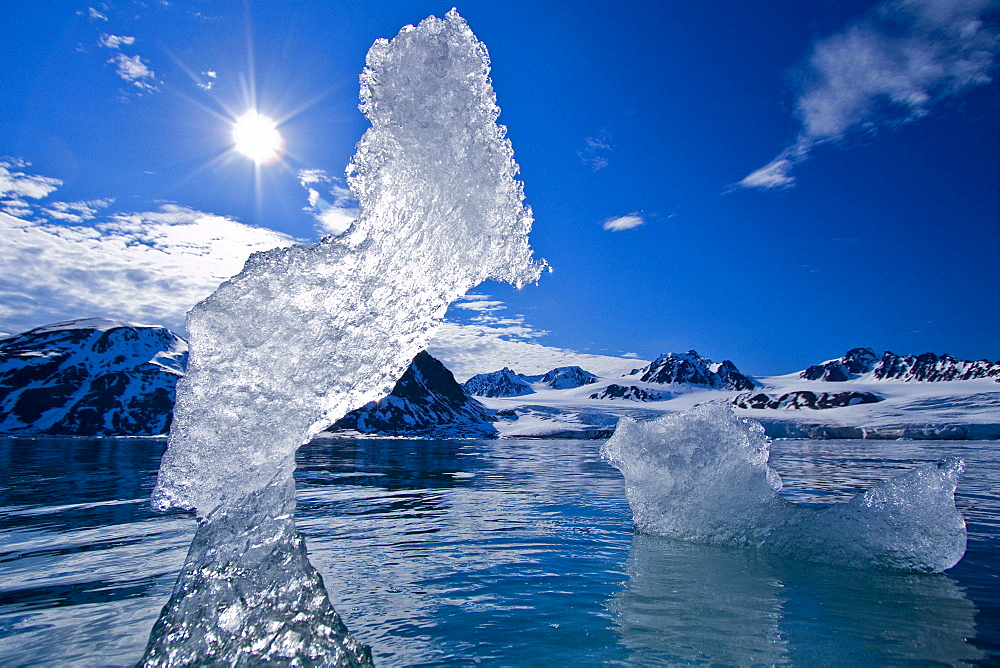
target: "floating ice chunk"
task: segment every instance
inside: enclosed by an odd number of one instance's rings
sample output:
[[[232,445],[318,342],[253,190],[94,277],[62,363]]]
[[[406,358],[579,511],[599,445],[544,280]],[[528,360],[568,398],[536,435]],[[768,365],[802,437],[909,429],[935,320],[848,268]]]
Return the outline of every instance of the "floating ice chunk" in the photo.
[[[179,383],[172,430],[153,498],[157,508],[195,508],[203,517],[220,503],[262,489],[280,470],[290,475],[297,447],[351,410],[386,395],[417,353],[425,347],[451,302],[488,277],[520,286],[537,280],[545,263],[533,261],[527,237],[532,223],[505,128],[495,123],[499,112],[490,80],[488,53],[454,9],[443,19],[429,17],[416,27],[406,26],[393,41],[377,40],[370,50],[361,80],[361,109],[373,125],[360,140],[347,177],[359,205],[359,218],[340,238],[253,254],[242,271],[187,314],[191,348],[187,376]]]
[[[955,488],[964,464],[952,457],[881,483],[847,503],[818,508],[794,504],[777,495],[781,479],[767,464],[769,443],[759,422],[734,416],[728,407],[710,404],[648,422],[622,418],[614,435],[602,448],[602,455],[623,473],[636,527],[642,532],[688,541],[759,549],[792,557],[848,566],[940,572],[956,564],[965,553],[966,525],[954,502]]]

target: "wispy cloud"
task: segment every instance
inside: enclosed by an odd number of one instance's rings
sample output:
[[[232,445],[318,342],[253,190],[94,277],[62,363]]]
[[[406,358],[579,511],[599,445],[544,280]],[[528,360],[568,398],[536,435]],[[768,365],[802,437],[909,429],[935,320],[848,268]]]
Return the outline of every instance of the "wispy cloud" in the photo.
[[[0,197],[5,199],[27,197],[35,199],[40,199],[45,197],[62,185],[62,181],[58,179],[35,175],[30,175],[20,171],[10,171],[17,169],[23,169],[30,166],[30,163],[14,158],[2,158],[0,162]]]
[[[96,9],[92,7],[88,7],[88,15],[90,19],[95,20],[99,20],[108,21],[108,17]]]
[[[122,36],[109,34],[105,33],[100,36],[98,42],[102,47],[116,49],[120,49],[122,45],[133,45],[135,41],[135,38],[131,36]]]
[[[584,148],[577,151],[578,158],[595,172],[604,168],[609,164],[611,154],[613,150],[611,136],[606,130],[602,130],[598,135],[584,138]]]
[[[202,78],[200,81],[196,80],[196,85],[203,90],[211,90],[217,79],[217,72],[213,70],[208,70],[201,73]]]
[[[303,209],[313,215],[321,232],[326,234],[339,235],[346,231],[358,216],[358,204],[343,179],[332,177],[320,169],[300,170],[298,174],[300,184],[308,191],[308,205]]]
[[[607,219],[602,225],[604,230],[613,231],[620,231],[632,229],[639,227],[645,224],[646,222],[639,212],[634,212],[627,215]]]
[[[886,0],[862,19],[842,31],[817,42],[800,75],[801,84],[794,109],[801,126],[796,140],[768,164],[745,177],[736,186],[767,189],[793,186],[793,168],[808,158],[814,146],[844,139],[851,132],[903,124],[927,115],[937,102],[991,81],[991,72],[1000,47],[1000,32],[983,18],[1000,7],[998,0]]]
[[[577,365],[599,375],[618,376],[635,368],[640,359],[588,354],[509,337],[503,332],[491,327],[445,322],[435,334],[428,349],[429,353],[442,361],[461,383],[475,374],[499,370],[504,367],[509,367],[520,373],[531,374],[543,373],[559,366]]]
[[[151,92],[156,91],[157,87],[151,82],[155,82],[155,74],[139,55],[129,56],[123,53],[118,53],[107,62],[117,64],[116,73],[121,79],[143,90]]]
[[[133,36],[118,35],[103,33],[98,40],[100,46],[118,51],[107,63],[116,65],[116,73],[120,78],[142,90],[152,92],[157,90],[155,83],[156,79],[155,74],[148,64],[138,55],[130,56],[120,51],[123,46],[133,46],[136,40]]]
[[[115,200],[110,198],[73,202],[53,202],[42,208],[43,215],[52,220],[57,220],[72,223],[80,223],[95,219],[100,210],[112,205]]]

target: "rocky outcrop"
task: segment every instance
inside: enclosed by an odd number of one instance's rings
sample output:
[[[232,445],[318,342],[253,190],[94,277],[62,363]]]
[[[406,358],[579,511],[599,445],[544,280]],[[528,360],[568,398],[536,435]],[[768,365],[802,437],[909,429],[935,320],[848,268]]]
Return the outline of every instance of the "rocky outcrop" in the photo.
[[[620,399],[643,402],[647,402],[663,400],[669,396],[635,386],[624,386],[616,384],[610,384],[602,391],[589,395],[589,399],[606,400],[611,400]]]
[[[948,382],[991,378],[1000,383],[1000,361],[992,362],[985,360],[960,360],[946,354],[925,353],[920,355],[898,355],[887,350],[880,358],[871,348],[856,348],[847,352],[843,357],[810,367],[798,374],[802,379],[835,382],[849,381],[870,373],[873,380],[892,380],[924,382]]]
[[[475,375],[461,385],[467,393],[475,396],[492,397],[508,397],[521,396],[534,393],[535,391],[524,378],[510,369],[506,367],[499,371]]]
[[[1000,383],[1000,361],[992,362],[985,360],[972,361],[968,360],[960,360],[945,354],[925,353],[917,356],[909,355],[901,356],[887,351],[872,372],[872,377],[879,380],[891,380],[930,382],[945,382],[992,378]]]
[[[816,410],[837,408],[861,404],[879,403],[882,399],[873,393],[852,391],[825,393],[818,393],[810,391],[794,391],[776,396],[763,393],[750,393],[742,394],[734,398],[732,402],[737,407],[747,409],[811,409]]]
[[[682,384],[707,388],[740,391],[751,390],[757,386],[755,382],[740,372],[732,362],[727,360],[715,365],[710,359],[699,356],[696,351],[692,350],[685,353],[670,353],[661,356],[645,367],[633,371],[629,376],[638,375],[641,382],[665,384]]]
[[[13,434],[88,435],[156,435],[168,432],[172,414],[176,382],[183,374],[187,358],[187,343],[165,328],[144,326],[104,319],[85,319],[52,324],[0,340],[0,433]]]
[[[810,367],[800,373],[800,377],[806,380],[818,380],[832,382],[842,382],[854,379],[871,371],[875,366],[878,360],[878,356],[871,348],[856,348],[847,352],[843,357]]]
[[[553,389],[572,389],[597,382],[597,377],[578,366],[569,366],[567,367],[559,367],[551,370],[542,376],[539,382]]]
[[[444,365],[426,352],[421,352],[415,358],[388,396],[349,413],[335,423],[328,431],[352,431],[367,434],[443,438],[496,438],[497,431],[493,424],[497,419],[487,408],[467,394]]]

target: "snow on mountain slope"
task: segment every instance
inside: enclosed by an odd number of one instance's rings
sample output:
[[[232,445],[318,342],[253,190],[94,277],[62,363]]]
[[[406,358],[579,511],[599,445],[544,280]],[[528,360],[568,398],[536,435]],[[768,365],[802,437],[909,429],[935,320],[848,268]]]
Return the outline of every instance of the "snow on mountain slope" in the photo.
[[[145,326],[105,319],[84,319],[55,323],[0,340],[0,433],[22,434],[97,435],[148,435],[165,433],[170,424],[176,381],[183,373],[187,356],[187,343],[165,328]]]
[[[711,389],[748,390],[755,388],[755,383],[748,377],[739,372],[735,365],[729,360],[716,364],[709,359],[701,356],[693,349],[685,353],[670,353],[661,356],[648,365],[634,372],[629,376],[637,376],[640,381],[661,384],[679,384],[704,387]]]
[[[531,396],[483,398],[483,403],[506,419],[496,424],[502,437],[602,437],[610,434],[619,417],[626,415],[642,420],[709,402],[730,404],[738,415],[754,418],[764,424],[769,435],[776,437],[843,438],[1000,438],[1000,388],[991,376],[947,382],[941,379],[918,382],[912,373],[902,374],[900,378],[874,378],[874,363],[865,371],[864,349],[856,349],[855,360],[841,358],[809,369],[821,368],[814,381],[803,377],[806,372],[752,379],[752,392],[716,388],[720,381],[708,379],[703,370],[712,368],[708,365],[680,376],[701,384],[679,383],[664,384],[646,381],[669,375],[657,373],[657,362],[624,377],[599,377],[595,384],[566,390],[538,389]],[[691,357],[674,354],[671,379],[677,378],[677,359]],[[836,365],[836,382],[821,378]]]
[[[98,318],[90,318],[52,324],[0,340],[0,434],[29,434],[106,436],[161,435],[169,431],[177,382],[183,375],[187,357],[187,342],[166,329]],[[493,414],[463,391],[447,368],[424,351],[418,354],[387,398],[347,414],[338,427],[360,433],[414,436],[494,438]]]
[[[485,406],[467,394],[444,365],[426,352],[420,352],[389,394],[382,399],[350,412],[334,424],[328,431],[353,431],[365,434],[432,437],[437,438],[494,438],[498,433],[493,424],[497,419]]]

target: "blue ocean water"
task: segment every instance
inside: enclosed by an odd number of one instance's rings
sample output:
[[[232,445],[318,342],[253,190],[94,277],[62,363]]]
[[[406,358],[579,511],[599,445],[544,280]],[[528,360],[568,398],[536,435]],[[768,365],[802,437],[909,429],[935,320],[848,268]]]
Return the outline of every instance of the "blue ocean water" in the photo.
[[[806,503],[838,502],[880,480],[952,454],[968,462],[956,496],[970,529],[966,558],[943,575],[919,575],[835,568],[634,534],[620,474],[600,459],[598,441],[437,441],[325,439],[305,446],[299,453],[297,522],[334,604],[354,635],[371,646],[378,665],[500,665],[507,666],[717,664],[836,665],[980,665],[1000,662],[1000,446],[997,442],[867,441],[775,441],[770,462],[783,476],[787,498]],[[0,439],[0,665],[133,665],[141,655],[153,623],[167,599],[197,524],[190,513],[152,513],[147,502],[164,444],[161,439],[4,439]]]

